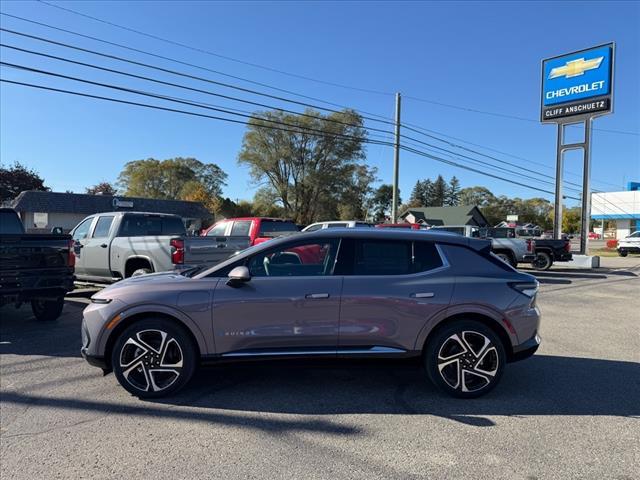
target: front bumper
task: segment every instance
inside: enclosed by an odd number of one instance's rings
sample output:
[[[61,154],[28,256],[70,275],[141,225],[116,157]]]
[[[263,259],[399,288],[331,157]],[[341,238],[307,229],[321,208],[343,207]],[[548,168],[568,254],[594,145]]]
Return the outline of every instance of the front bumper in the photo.
[[[530,357],[535,354],[538,349],[541,342],[540,336],[536,333],[533,337],[521,344],[513,347],[513,353],[508,361],[513,362],[523,360]]]
[[[107,374],[110,370],[104,357],[100,356],[94,356],[87,353],[86,347],[81,347],[81,353],[82,357],[91,365],[102,369]]]

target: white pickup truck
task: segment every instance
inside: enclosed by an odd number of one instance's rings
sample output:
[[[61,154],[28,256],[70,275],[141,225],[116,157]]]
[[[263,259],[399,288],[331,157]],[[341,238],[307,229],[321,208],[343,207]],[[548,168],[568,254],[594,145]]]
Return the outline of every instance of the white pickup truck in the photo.
[[[531,239],[507,238],[496,238],[491,235],[491,229],[465,225],[459,226],[435,226],[431,229],[443,230],[469,237],[490,239],[492,243],[492,252],[501,259],[516,269],[518,263],[527,263],[531,264],[536,258],[535,249],[535,241]]]

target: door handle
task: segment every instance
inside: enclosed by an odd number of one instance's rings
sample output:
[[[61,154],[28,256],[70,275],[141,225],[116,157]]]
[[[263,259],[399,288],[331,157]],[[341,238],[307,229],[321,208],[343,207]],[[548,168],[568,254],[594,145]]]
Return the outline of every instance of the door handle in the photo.
[[[107,248],[108,245],[105,243],[104,243],[99,246],[102,248]]]
[[[432,292],[418,292],[420,293],[415,293],[411,295],[412,297],[417,298],[431,298],[435,296],[436,295]]]
[[[219,243],[218,245],[217,243],[217,248],[226,248],[226,244]]]
[[[329,298],[330,295],[327,293],[314,293],[312,294],[307,294],[306,293],[305,298],[310,299],[320,299]]]

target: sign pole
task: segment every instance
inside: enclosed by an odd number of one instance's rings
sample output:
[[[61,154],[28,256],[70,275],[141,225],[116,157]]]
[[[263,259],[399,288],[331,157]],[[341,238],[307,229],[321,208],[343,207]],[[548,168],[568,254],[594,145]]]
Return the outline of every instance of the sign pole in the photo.
[[[399,192],[398,194],[399,187],[398,186],[400,146],[400,123],[401,101],[401,97],[400,93],[396,93],[395,125],[394,159],[393,180],[392,206],[391,219],[391,223],[397,223]]]
[[[563,136],[564,125],[561,123],[557,123],[557,141],[556,164],[555,204],[554,207],[554,239],[561,239],[562,233],[562,211],[563,207],[562,200],[563,162],[564,151],[562,147],[564,134]]]
[[[588,117],[584,123],[584,140],[583,153],[584,157],[583,168],[583,181],[582,198],[581,221],[580,253],[584,255],[588,255],[588,241],[591,207],[590,175],[591,165],[591,150],[590,145],[591,141],[592,121],[592,117]]]

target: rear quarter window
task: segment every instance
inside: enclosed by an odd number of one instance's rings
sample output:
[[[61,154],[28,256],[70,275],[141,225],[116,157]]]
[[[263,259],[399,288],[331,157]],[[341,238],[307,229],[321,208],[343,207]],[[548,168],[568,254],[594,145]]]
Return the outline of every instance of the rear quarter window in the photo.
[[[492,273],[501,273],[508,272],[513,273],[513,269],[504,262],[490,254],[484,255],[470,248],[460,245],[441,244],[440,247],[443,251],[449,263],[451,264],[458,274],[467,275],[486,275]]]

